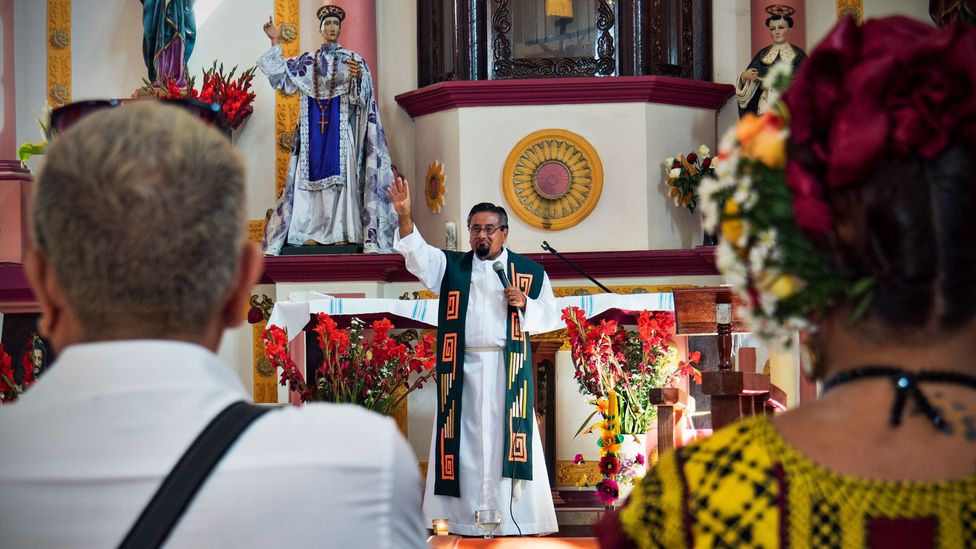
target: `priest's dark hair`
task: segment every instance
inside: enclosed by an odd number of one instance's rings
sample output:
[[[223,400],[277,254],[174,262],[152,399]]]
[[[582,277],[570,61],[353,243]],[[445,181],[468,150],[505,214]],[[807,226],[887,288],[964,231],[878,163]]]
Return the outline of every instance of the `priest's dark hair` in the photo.
[[[470,226],[470,223],[473,216],[478,213],[485,212],[495,213],[499,216],[500,224],[499,228],[508,228],[508,216],[506,210],[502,207],[489,202],[481,202],[472,207],[467,217],[467,225]]]

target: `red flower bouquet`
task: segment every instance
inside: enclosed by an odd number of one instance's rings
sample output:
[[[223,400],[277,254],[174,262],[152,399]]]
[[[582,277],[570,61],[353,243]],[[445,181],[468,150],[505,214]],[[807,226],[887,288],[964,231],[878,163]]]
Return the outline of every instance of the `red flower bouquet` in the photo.
[[[383,414],[390,414],[410,392],[420,388],[434,373],[433,339],[430,335],[419,338],[413,345],[407,338],[390,336],[394,326],[387,318],[371,323],[372,335],[367,333],[363,321],[353,318],[349,329],[340,329],[328,314],[318,312],[316,326],[313,330],[323,354],[323,364],[314,371],[314,377],[306,382],[287,350],[288,335],[279,327],[273,325],[265,333],[265,355],[273,366],[282,370],[280,384],[300,393],[302,401],[324,401],[342,403],[354,403]]]
[[[247,69],[235,78],[237,67],[233,67],[229,73],[225,73],[223,65],[216,62],[210,68],[204,71],[201,89],[195,88],[195,79],[191,77],[187,78],[187,84],[185,88],[178,87],[173,79],[167,82],[165,88],[153,87],[148,81],[144,81],[144,92],[165,99],[183,98],[195,98],[207,104],[219,104],[227,127],[236,130],[252,113],[255,94],[251,89],[255,71],[254,67]]]
[[[562,318],[566,323],[575,370],[575,376],[581,393],[597,399],[607,397],[609,390],[616,390],[621,402],[621,428],[624,433],[645,433],[649,422],[653,417],[653,409],[649,403],[650,389],[671,385],[678,376],[688,375],[700,384],[700,374],[693,365],[698,363],[700,353],[691,353],[687,362],[679,361],[673,339],[675,327],[674,313],[642,311],[637,320],[637,331],[628,331],[614,321],[601,321],[598,325],[589,323],[582,310],[575,307],[564,309]]]
[[[0,404],[13,403],[29,387],[35,383],[36,379],[38,366],[33,359],[33,351],[36,335],[33,334],[21,359],[23,375],[21,381],[17,383],[12,359],[10,355],[4,351],[2,344],[0,344]]]
[[[694,366],[700,359],[700,353],[693,353],[687,362],[679,362],[673,338],[675,328],[674,315],[669,312],[641,312],[637,320],[637,332],[628,331],[614,321],[602,321],[598,324],[589,323],[582,309],[572,307],[563,310],[563,319],[566,323],[579,390],[582,394],[592,396],[596,409],[583,423],[576,434],[599,431],[598,445],[600,455],[599,470],[603,478],[596,486],[597,497],[608,507],[619,499],[621,486],[630,486],[644,474],[645,456],[639,452],[632,456],[622,449],[626,433],[644,433],[655,415],[649,401],[650,388],[670,385],[678,375],[690,375],[700,384],[700,374]],[[587,428],[588,423],[599,414],[598,419]],[[583,463],[581,454],[576,463]]]

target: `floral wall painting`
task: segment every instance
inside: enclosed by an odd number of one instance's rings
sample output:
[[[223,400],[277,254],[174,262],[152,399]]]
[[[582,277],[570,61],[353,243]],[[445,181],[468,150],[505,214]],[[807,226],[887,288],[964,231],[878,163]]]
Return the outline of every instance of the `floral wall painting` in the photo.
[[[535,132],[522,139],[510,152],[503,170],[502,182],[505,199],[519,218],[533,227],[549,230],[561,230],[577,225],[591,213],[599,201],[603,185],[603,170],[600,158],[594,147],[581,136],[566,130],[548,129]]]
[[[432,212],[436,213],[440,212],[445,203],[444,196],[446,192],[444,167],[441,162],[435,160],[429,165],[425,180],[424,189],[424,193],[428,206]]]
[[[840,20],[846,17],[851,17],[859,24],[863,23],[863,0],[837,0],[837,19]]]

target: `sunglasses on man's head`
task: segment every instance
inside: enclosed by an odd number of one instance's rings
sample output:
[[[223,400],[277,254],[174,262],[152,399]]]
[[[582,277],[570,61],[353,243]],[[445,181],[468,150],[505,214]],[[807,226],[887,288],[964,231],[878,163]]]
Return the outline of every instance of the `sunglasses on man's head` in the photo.
[[[168,99],[146,98],[136,99],[89,100],[72,103],[54,109],[51,113],[48,139],[64,132],[86,116],[103,109],[116,107],[132,101],[153,100],[180,107],[198,118],[222,131],[229,136],[229,128],[219,104],[214,103],[210,104],[191,98]]]

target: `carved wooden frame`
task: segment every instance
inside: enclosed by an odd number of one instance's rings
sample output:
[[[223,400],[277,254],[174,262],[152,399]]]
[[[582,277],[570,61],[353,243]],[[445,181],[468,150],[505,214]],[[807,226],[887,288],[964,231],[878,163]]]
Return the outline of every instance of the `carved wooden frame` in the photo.
[[[616,22],[614,9],[608,0],[596,0],[598,38],[597,43],[597,57],[570,57],[531,59],[513,58],[511,38],[512,24],[510,6],[513,0],[492,0],[493,7],[491,15],[490,37],[492,45],[491,79],[609,76],[617,74],[616,49],[612,32]]]

